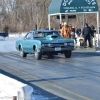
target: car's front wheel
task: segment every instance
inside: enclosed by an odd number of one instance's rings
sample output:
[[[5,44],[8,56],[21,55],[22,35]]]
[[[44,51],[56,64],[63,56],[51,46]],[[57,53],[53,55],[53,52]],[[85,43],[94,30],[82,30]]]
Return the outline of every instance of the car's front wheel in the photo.
[[[37,51],[36,47],[35,50],[35,59],[40,60],[42,57],[42,53]]]
[[[20,48],[20,56],[23,58],[27,56],[27,53],[24,52],[21,46]]]
[[[64,54],[66,58],[70,58],[72,53],[72,51],[70,50],[68,50],[64,52]]]

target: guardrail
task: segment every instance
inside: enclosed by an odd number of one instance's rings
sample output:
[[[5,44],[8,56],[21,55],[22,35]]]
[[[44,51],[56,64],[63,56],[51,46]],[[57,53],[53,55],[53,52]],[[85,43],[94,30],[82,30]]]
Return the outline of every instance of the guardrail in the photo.
[[[1,89],[0,94],[1,94],[0,97],[1,99],[0,100],[4,99],[5,100],[9,100],[7,99],[12,100],[31,100],[31,95],[33,91],[33,88],[32,87],[28,85],[18,81],[9,77],[2,74],[0,74],[0,91]]]

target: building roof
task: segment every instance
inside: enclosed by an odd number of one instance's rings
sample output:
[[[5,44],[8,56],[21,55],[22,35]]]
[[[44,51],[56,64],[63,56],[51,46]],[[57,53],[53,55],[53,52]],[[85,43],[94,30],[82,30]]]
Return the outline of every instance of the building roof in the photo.
[[[49,14],[65,13],[84,13],[89,12],[87,13],[92,12],[98,12],[98,5],[96,1],[97,0],[52,0],[52,1],[49,6],[48,13]]]

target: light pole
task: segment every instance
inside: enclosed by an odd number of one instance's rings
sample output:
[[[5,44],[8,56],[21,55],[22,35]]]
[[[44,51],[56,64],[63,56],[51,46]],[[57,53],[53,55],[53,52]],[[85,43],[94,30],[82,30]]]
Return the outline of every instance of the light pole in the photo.
[[[38,12],[39,10],[38,6],[39,2],[36,3],[36,7],[37,19],[37,31],[39,27],[38,28],[39,22],[38,20],[39,18]]]

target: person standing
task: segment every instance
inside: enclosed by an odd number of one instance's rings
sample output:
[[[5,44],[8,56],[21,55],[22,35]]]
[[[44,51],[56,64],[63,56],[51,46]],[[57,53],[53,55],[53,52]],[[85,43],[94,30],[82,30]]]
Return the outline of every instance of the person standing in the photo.
[[[75,27],[73,25],[72,30],[72,39],[75,39]]]
[[[63,21],[60,25],[60,28],[61,30],[64,25],[64,23]]]
[[[64,22],[64,25],[61,30],[61,36],[63,36],[65,38],[71,38],[71,29],[68,25],[67,22]]]
[[[91,42],[92,46],[96,44],[93,43],[95,42],[95,38],[93,38],[97,35],[95,33],[96,31],[94,25],[89,26],[91,27],[92,33]]]
[[[33,30],[37,30],[37,25],[36,23],[33,29]]]
[[[92,24],[91,26],[92,34],[93,38],[95,35],[94,33],[96,32],[95,28]]]
[[[81,28],[77,28],[76,33],[79,38],[81,34]]]
[[[5,23],[2,30],[3,32],[8,33],[9,28],[7,24]]]
[[[91,42],[92,31],[90,27],[89,27],[87,23],[85,23],[82,33],[82,34],[84,38],[84,47],[86,47],[86,43],[88,39],[89,47],[92,47]]]

